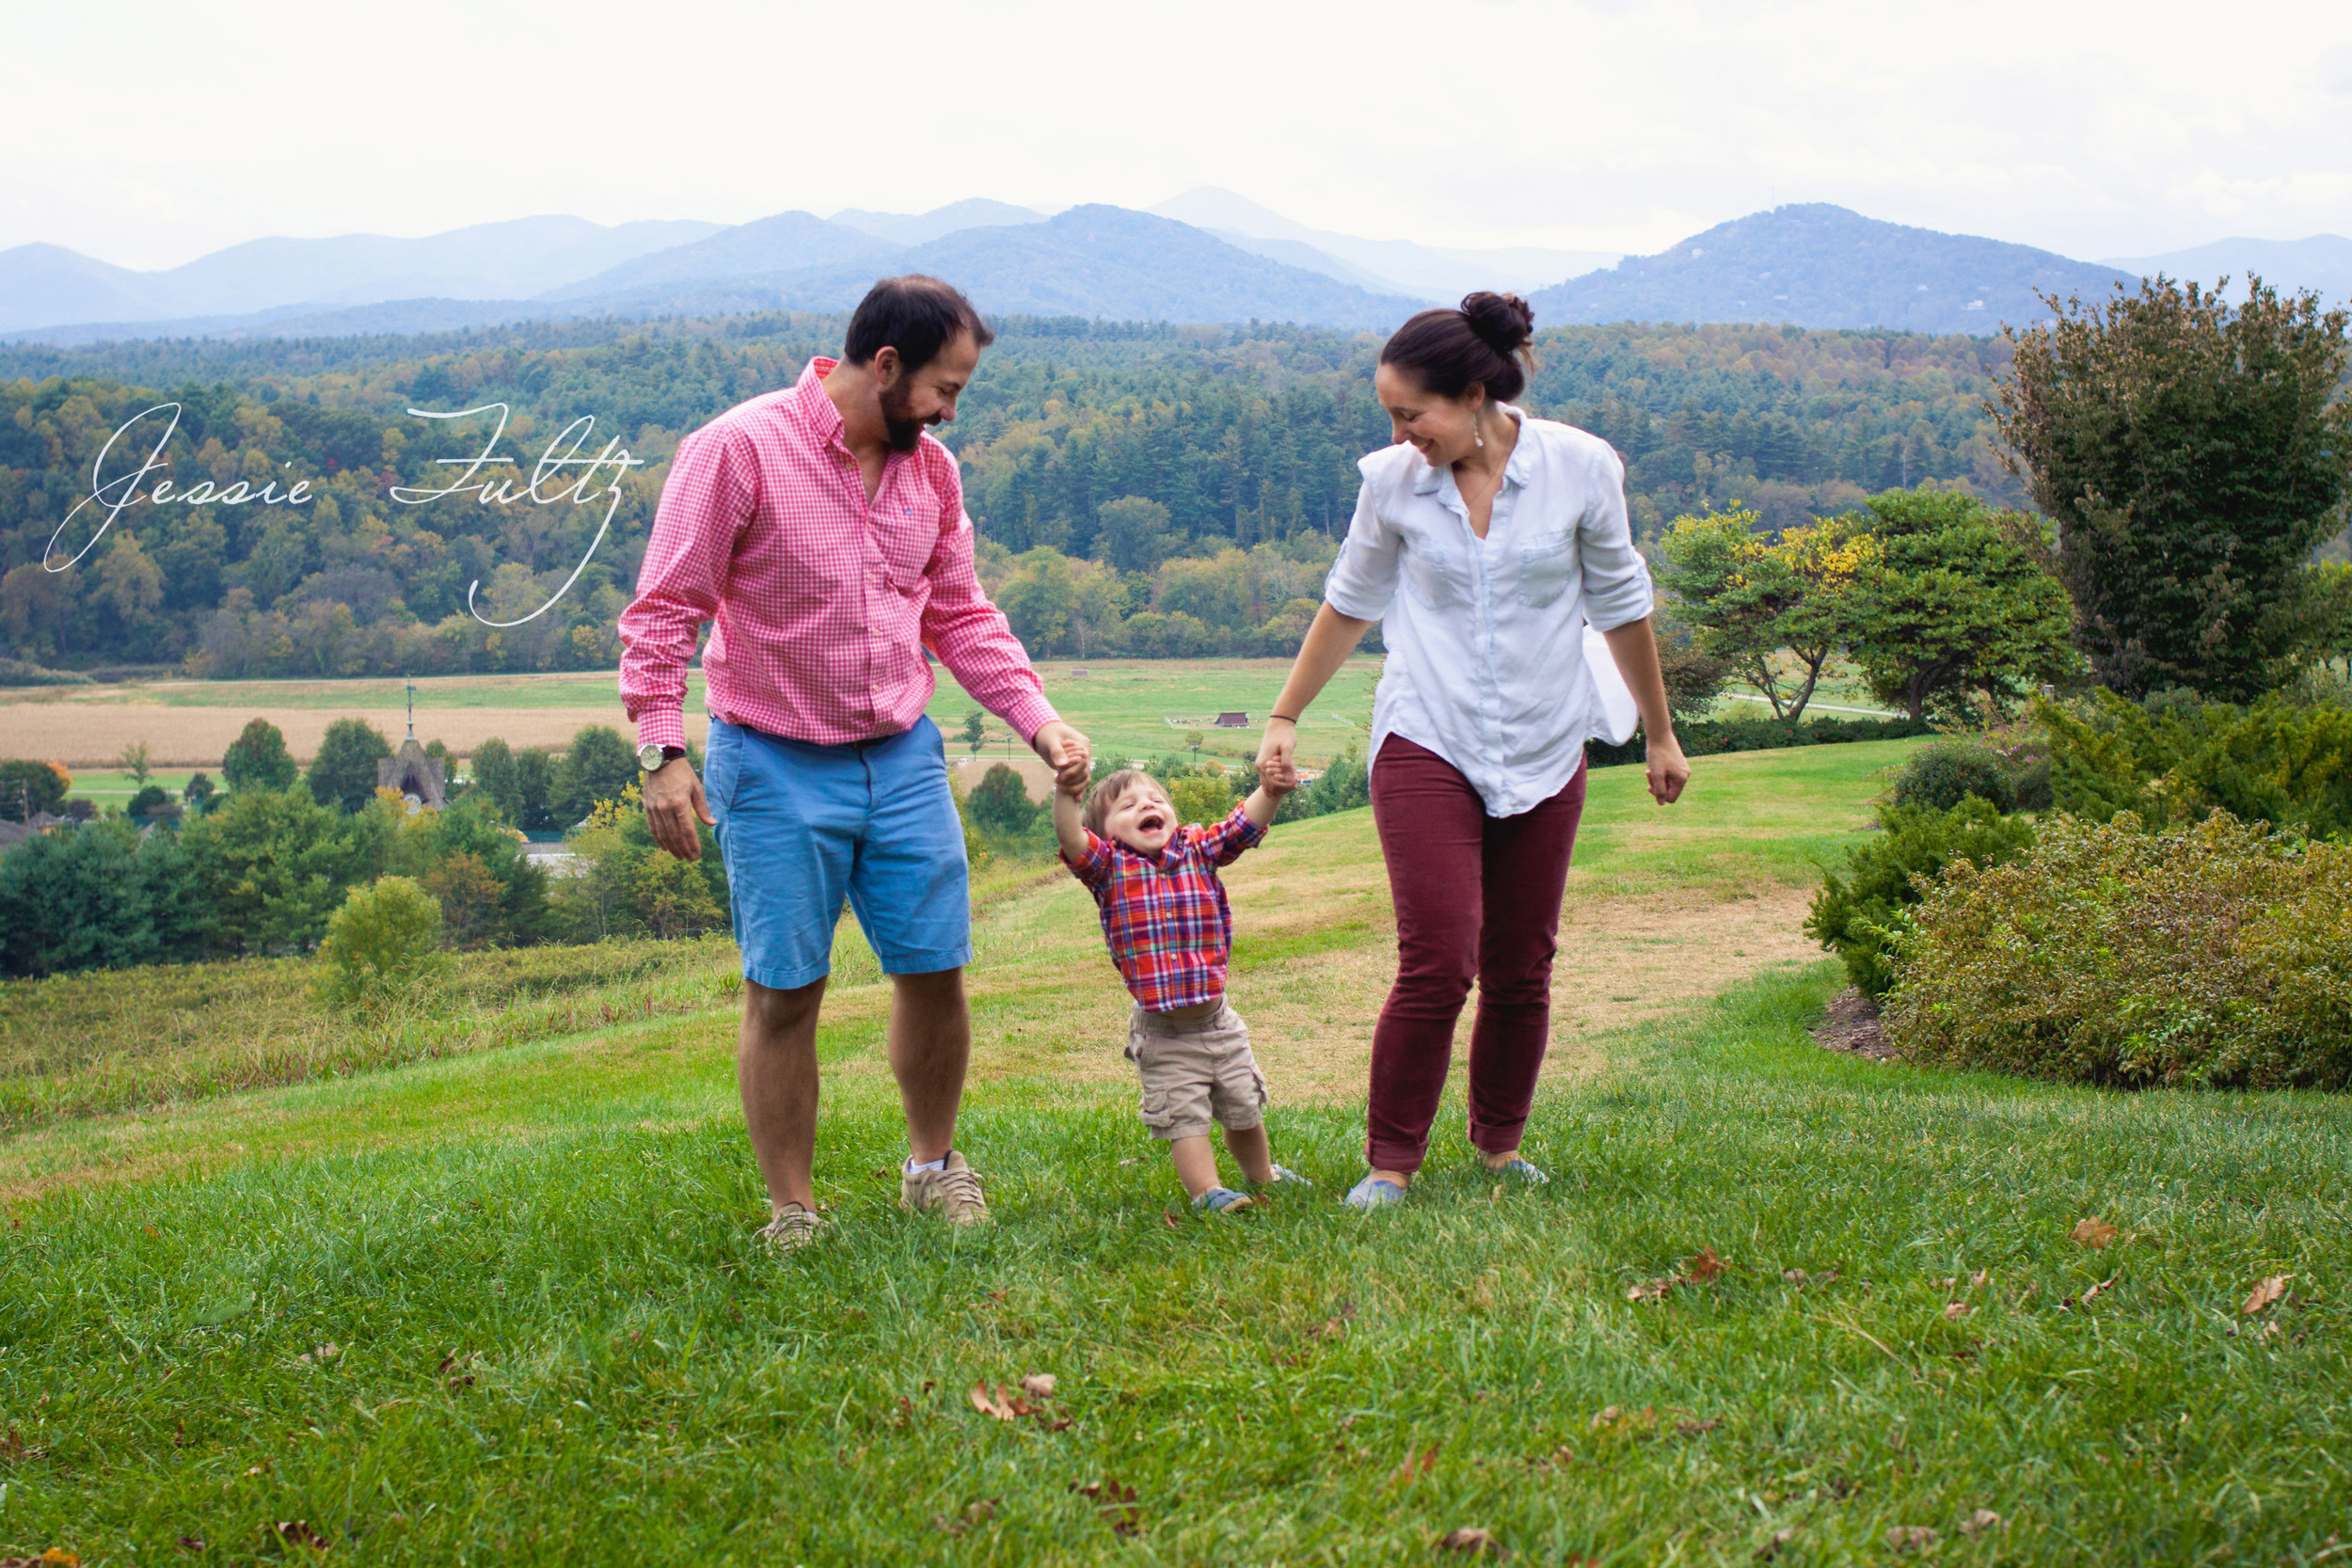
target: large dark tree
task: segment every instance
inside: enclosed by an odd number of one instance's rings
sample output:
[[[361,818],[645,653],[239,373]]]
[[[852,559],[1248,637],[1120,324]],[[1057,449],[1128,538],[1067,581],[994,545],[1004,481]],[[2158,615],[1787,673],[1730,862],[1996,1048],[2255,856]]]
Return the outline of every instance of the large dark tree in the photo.
[[[559,825],[566,828],[585,818],[598,802],[620,800],[629,784],[639,780],[640,770],[632,747],[614,728],[603,725],[587,725],[577,733],[570,747],[556,763],[553,775],[551,810]]]
[[[2343,525],[2352,484],[2352,404],[2340,393],[2346,368],[2346,311],[2323,309],[2312,292],[2285,300],[2252,277],[2243,306],[2159,277],[2098,307],[2050,298],[2054,323],[2015,333],[2012,373],[1991,410],[2060,539],[2059,569],[2077,611],[2077,640],[2102,683],[2127,695],[2183,686],[2217,699],[2244,701],[2282,679],[2312,647],[2317,628],[2307,566],[2315,546]]]
[[[330,722],[307,776],[311,796],[319,804],[336,806],[349,814],[366,808],[377,788],[378,762],[393,753],[386,736],[362,719],[345,718]]]

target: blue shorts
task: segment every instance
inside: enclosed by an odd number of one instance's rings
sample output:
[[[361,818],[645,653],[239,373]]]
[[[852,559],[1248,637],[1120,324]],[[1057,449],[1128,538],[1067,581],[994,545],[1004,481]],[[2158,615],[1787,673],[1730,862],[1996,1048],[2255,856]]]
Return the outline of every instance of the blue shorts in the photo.
[[[902,734],[864,742],[818,746],[711,719],[704,779],[729,883],[733,924],[747,980],[774,989],[796,990],[826,975],[845,895],[885,974],[923,974],[962,967],[971,958],[967,862],[961,821],[948,784],[943,738],[928,717]]]

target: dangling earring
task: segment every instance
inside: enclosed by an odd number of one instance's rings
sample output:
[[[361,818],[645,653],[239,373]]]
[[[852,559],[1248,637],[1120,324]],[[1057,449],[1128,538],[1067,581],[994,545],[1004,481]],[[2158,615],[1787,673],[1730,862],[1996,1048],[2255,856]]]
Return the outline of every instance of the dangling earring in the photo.
[[[1474,412],[1472,418],[1474,445],[1478,449],[1483,451],[1484,443],[1479,416]]]

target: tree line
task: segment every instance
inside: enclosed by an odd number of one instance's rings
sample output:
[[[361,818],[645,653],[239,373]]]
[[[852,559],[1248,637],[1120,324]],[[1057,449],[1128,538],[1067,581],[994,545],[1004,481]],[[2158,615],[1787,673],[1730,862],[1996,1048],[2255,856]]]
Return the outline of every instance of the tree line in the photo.
[[[679,862],[653,844],[639,803],[636,762],[627,741],[609,726],[587,726],[562,753],[485,741],[444,809],[423,809],[375,784],[377,760],[391,753],[387,738],[359,719],[336,721],[308,770],[295,764],[276,726],[256,718],[224,753],[219,787],[204,773],[193,778],[177,811],[114,812],[26,840],[0,856],[0,974],[40,975],[90,968],[305,952],[316,945],[349,892],[388,876],[410,878],[439,904],[441,940],[453,948],[509,946],[623,935],[689,936],[727,925],[728,886],[714,843],[697,863]],[[567,874],[553,877],[526,851],[522,829],[566,828]],[[65,784],[46,765],[9,765],[48,774],[35,809],[55,810]]]
[[[840,318],[777,315],[706,322],[527,327],[434,338],[0,349],[0,639],[16,657],[53,667],[163,666],[217,678],[609,668],[618,654],[612,628],[632,581],[670,457],[682,435],[736,403],[791,382],[809,355],[837,348]],[[941,432],[963,463],[968,505],[982,536],[1017,558],[1041,547],[1148,575],[1164,562],[1330,542],[1352,514],[1359,458],[1389,438],[1369,387],[1376,337],[1293,327],[1205,328],[1014,320],[983,361],[958,421]],[[1547,330],[1528,405],[1601,433],[1625,454],[1636,526],[1653,541],[1678,514],[1740,500],[1773,529],[1851,510],[1869,492],[1924,483],[2017,505],[2025,491],[1993,455],[1984,404],[2008,351],[1986,340],[1748,327],[1623,326]],[[584,414],[647,463],[624,479],[611,533],[563,603],[527,625],[497,628],[546,601],[587,552],[603,508],[485,506],[469,495],[407,507],[387,494],[453,478],[432,459],[476,451],[487,420],[454,428],[407,417],[407,407],[462,408],[499,400],[512,405],[505,463],[484,476],[520,488],[548,440]],[[125,420],[165,401],[182,405],[166,455],[180,482],[307,482],[315,499],[304,508],[135,503],[71,571],[42,569],[52,536],[89,488],[92,459]],[[1204,644],[1182,624],[1136,646],[1183,655]],[[87,507],[58,542],[67,557],[89,541]],[[1121,522],[1111,509],[1133,501],[1160,509]],[[1156,611],[1130,580],[1130,613]]]

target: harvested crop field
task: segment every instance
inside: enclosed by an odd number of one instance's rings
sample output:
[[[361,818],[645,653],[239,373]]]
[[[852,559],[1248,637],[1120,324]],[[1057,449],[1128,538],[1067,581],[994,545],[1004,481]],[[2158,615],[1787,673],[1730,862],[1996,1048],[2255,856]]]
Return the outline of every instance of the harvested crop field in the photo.
[[[328,724],[343,717],[362,718],[396,742],[405,732],[406,716],[399,705],[332,707],[212,707],[54,702],[0,704],[0,759],[53,760],[72,768],[110,764],[131,744],[145,740],[156,766],[217,768],[229,745],[251,718],[263,718],[281,729],[292,755],[305,764],[313,756]],[[514,746],[565,747],[580,727],[599,723],[626,729],[626,716],[617,699],[606,706],[419,709],[416,725],[420,740],[440,739],[461,756],[493,736]]]

